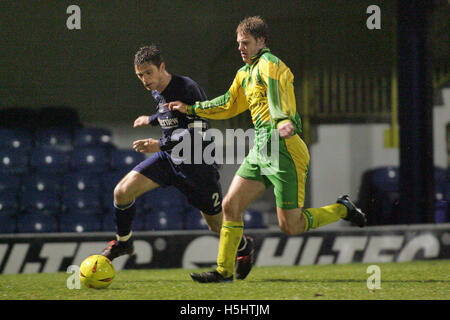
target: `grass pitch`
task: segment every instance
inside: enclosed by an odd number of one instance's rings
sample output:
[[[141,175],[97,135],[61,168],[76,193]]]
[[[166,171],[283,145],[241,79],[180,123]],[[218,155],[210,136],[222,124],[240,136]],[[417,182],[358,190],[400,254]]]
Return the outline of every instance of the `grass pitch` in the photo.
[[[127,270],[117,271],[115,279],[109,288],[100,290],[84,288],[81,284],[81,289],[68,289],[66,284],[69,273],[0,275],[0,300],[202,300],[392,300],[448,300],[450,296],[450,260],[434,260],[430,261],[417,261],[405,263],[386,263],[378,264],[381,272],[381,289],[368,289],[367,281],[371,274],[367,273],[368,264],[295,266],[255,267],[246,280],[220,284],[204,284],[194,283],[188,275],[192,270],[181,269],[149,270]]]

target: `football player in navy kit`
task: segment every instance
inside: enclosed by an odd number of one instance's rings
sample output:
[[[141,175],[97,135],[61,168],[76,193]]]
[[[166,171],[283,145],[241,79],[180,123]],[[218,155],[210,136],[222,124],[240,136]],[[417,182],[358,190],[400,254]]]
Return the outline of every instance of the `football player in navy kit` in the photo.
[[[146,89],[150,91],[157,104],[156,111],[152,116],[142,115],[134,121],[134,127],[138,127],[150,125],[159,125],[162,130],[162,136],[159,140],[151,138],[133,141],[133,149],[142,153],[154,153],[151,157],[147,158],[130,171],[117,185],[114,190],[114,197],[115,219],[117,227],[116,240],[111,241],[102,254],[111,260],[122,255],[133,254],[134,250],[131,226],[136,211],[135,202],[136,198],[149,191],[159,187],[172,185],[182,192],[193,206],[199,209],[211,231],[219,233],[222,226],[222,192],[219,180],[219,173],[215,164],[207,164],[202,159],[201,163],[196,163],[192,160],[199,147],[201,152],[206,146],[214,142],[196,138],[195,134],[201,134],[210,127],[208,121],[197,116],[191,116],[175,111],[171,111],[166,107],[167,102],[179,100],[189,104],[206,100],[206,95],[201,87],[189,77],[170,74],[167,70],[159,49],[154,45],[139,48],[135,56],[134,65],[136,74]],[[253,239],[243,236],[240,243],[236,268],[239,275],[238,279],[244,279],[250,271],[253,263]],[[177,159],[171,155],[172,148],[184,139],[190,139],[192,150],[188,155],[177,155]],[[194,141],[201,141],[201,146],[194,145]]]

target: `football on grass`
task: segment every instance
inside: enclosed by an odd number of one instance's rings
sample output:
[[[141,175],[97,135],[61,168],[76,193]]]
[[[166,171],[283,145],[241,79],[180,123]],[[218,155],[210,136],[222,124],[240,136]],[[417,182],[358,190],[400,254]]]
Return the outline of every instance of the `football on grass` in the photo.
[[[96,289],[105,288],[109,286],[114,278],[115,274],[114,266],[111,261],[107,258],[101,255],[92,255],[85,259],[80,266],[80,274],[79,274],[81,282],[87,287]]]

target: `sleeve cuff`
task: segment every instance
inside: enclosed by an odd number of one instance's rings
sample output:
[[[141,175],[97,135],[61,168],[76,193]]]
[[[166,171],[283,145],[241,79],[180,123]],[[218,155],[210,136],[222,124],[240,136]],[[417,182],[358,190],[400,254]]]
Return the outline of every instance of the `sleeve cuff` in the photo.
[[[195,105],[187,105],[187,114],[190,115],[195,115]]]
[[[293,122],[289,119],[284,119],[279,121],[278,121],[276,125],[277,128],[280,124],[288,122]]]

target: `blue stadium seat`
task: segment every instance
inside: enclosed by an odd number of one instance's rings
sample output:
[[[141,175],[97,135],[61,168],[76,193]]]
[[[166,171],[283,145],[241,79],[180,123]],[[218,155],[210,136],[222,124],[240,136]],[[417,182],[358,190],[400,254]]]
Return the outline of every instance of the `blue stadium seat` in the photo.
[[[0,234],[5,233],[12,233],[16,232],[17,221],[17,217],[14,215],[2,215],[0,212]]]
[[[103,208],[101,204],[100,194],[92,192],[72,191],[68,191],[63,194],[62,201],[62,206],[65,212],[76,212],[80,214],[89,215],[103,214]]]
[[[8,129],[0,129],[0,149],[6,148],[19,149],[26,151],[29,151],[33,146],[33,141],[31,133],[27,130],[21,129],[11,129],[13,128]]]
[[[2,191],[4,192],[0,192],[0,216],[8,216],[17,214],[20,210],[20,207],[17,195],[16,193],[9,191]]]
[[[244,225],[246,229],[259,228],[265,228],[264,222],[263,220],[263,216],[261,212],[254,210],[249,209],[245,211],[243,215]]]
[[[123,171],[111,170],[110,171],[106,171],[102,173],[101,180],[102,186],[104,191],[107,192],[112,192],[117,184],[128,172],[127,170]]]
[[[59,195],[55,192],[51,192],[29,191],[31,192],[26,192],[21,195],[21,209],[25,211],[30,214],[38,213],[51,214],[60,214],[62,209]]]
[[[183,219],[181,214],[175,212],[165,211],[160,211],[152,212],[145,215],[144,217],[147,230],[183,230]]]
[[[116,224],[114,219],[115,217],[113,213],[112,212],[104,215],[103,216],[103,231],[116,231]],[[135,231],[141,231],[146,230],[145,225],[144,216],[141,214],[136,214],[133,220],[132,225],[132,230]]]
[[[92,128],[80,128],[75,130],[73,143],[75,147],[79,147],[97,145],[109,147],[113,148],[112,133],[110,130],[101,128],[90,127]]]
[[[49,147],[57,149],[63,151],[71,151],[73,147],[72,144],[72,134],[71,129],[62,127],[54,127],[52,128],[41,128],[36,131],[34,137],[35,145],[38,147]]]
[[[199,210],[194,207],[190,206],[192,207],[188,208],[184,216],[185,221],[184,225],[185,229],[191,230],[208,229],[208,226],[205,220],[201,214]]]
[[[39,191],[42,192],[50,192],[54,193],[61,194],[62,188],[61,180],[61,176],[52,173],[42,172],[35,172],[28,175],[26,175],[22,178],[22,182],[23,192]]]
[[[17,221],[17,229],[19,233],[28,233],[49,232],[58,232],[58,222],[56,216],[40,213],[30,213],[28,214],[22,214],[18,216]]]
[[[146,210],[153,210],[168,209],[179,212],[184,210],[187,206],[187,201],[185,196],[176,188],[172,186],[166,187],[160,187],[156,189],[150,191],[146,193],[142,196],[144,200],[144,206]]]
[[[71,158],[71,166],[74,170],[79,171],[87,171],[99,173],[102,173],[109,170],[110,160],[108,152],[105,148],[92,146],[90,147],[83,147],[75,148],[72,153]]]
[[[22,149],[6,148],[0,148],[0,173],[7,174],[18,175],[26,173],[29,170],[28,165],[29,157],[28,152]]]
[[[435,167],[434,177],[435,191],[435,197],[436,201],[448,201],[447,194],[447,186],[449,183],[447,173],[448,172],[444,169],[439,167]]]
[[[60,232],[75,232],[79,233],[88,232],[95,232],[102,231],[102,223],[101,216],[97,215],[86,215],[74,213],[67,213],[60,216]]]
[[[30,161],[30,164],[33,170],[43,172],[48,172],[56,174],[64,173],[68,171],[70,167],[70,153],[48,147],[44,147],[40,148],[36,148],[32,150]]]
[[[448,214],[448,201],[444,201],[438,200],[440,201],[436,201],[435,206],[435,213],[434,215],[435,221],[433,222],[438,223],[445,223],[450,222],[450,217]]]
[[[111,167],[113,170],[124,171],[128,171],[132,170],[135,166],[141,162],[146,158],[144,154],[137,152],[133,150],[125,150],[113,150],[111,153]]]
[[[0,193],[7,192],[11,192],[16,193],[20,191],[21,191],[21,179],[20,177],[15,175],[9,174],[0,173]]]
[[[98,194],[102,189],[102,184],[99,175],[95,173],[79,171],[72,171],[65,174],[63,178],[63,189],[65,193],[70,192],[90,192]]]

